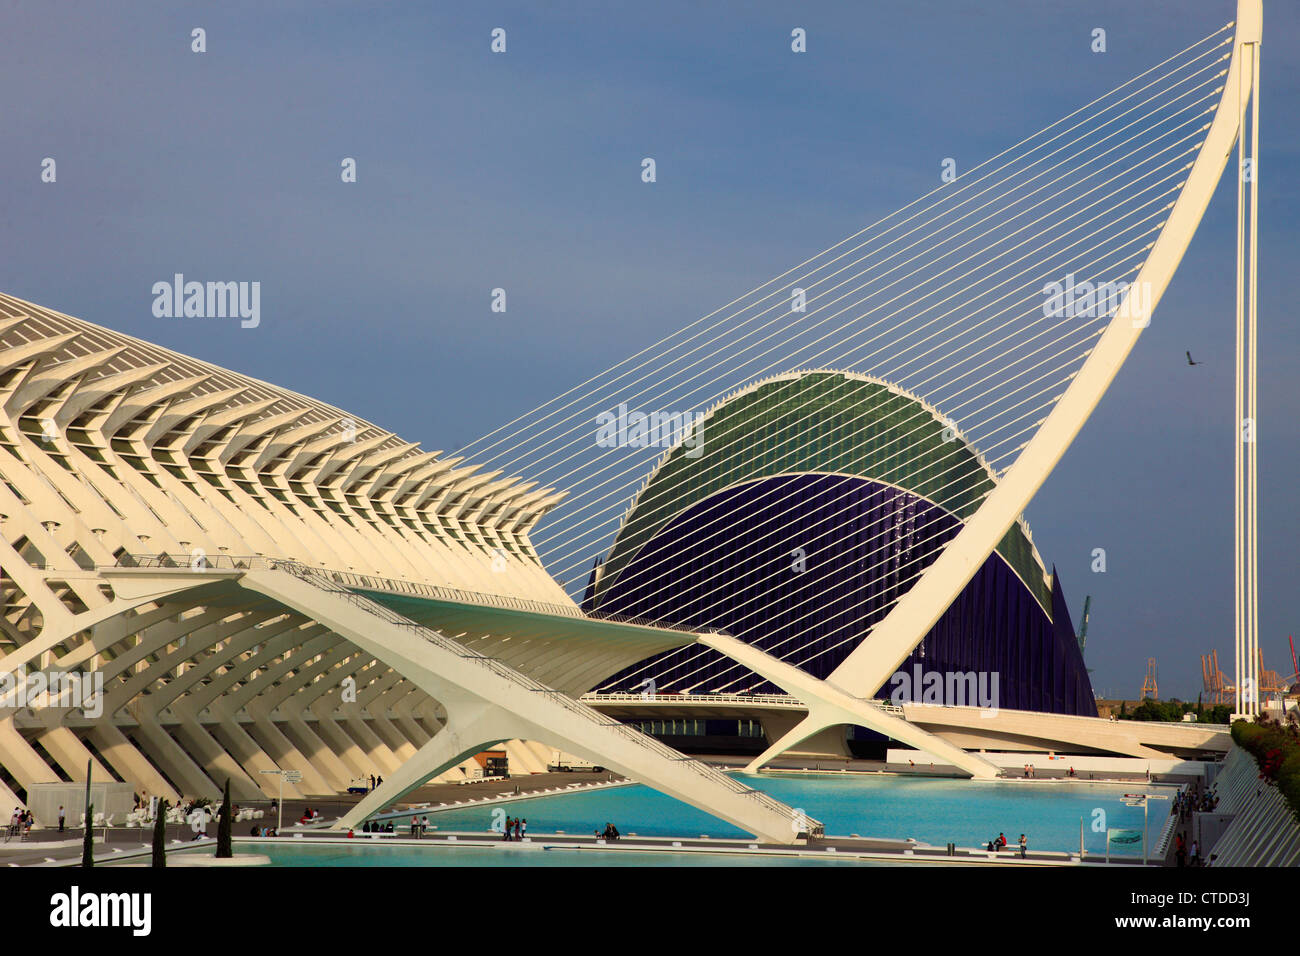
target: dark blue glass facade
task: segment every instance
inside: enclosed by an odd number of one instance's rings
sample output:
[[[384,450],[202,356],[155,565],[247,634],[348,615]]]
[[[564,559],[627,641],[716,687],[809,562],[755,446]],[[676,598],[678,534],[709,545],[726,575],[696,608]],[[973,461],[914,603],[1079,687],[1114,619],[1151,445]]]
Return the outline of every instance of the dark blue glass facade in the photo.
[[[623,566],[614,581],[603,581],[596,610],[647,617],[697,629],[719,628],[825,679],[910,586],[962,526],[955,516],[910,492],[864,478],[804,472],[764,478],[720,490],[676,515]],[[998,707],[1096,716],[1096,705],[1058,578],[1053,573],[1050,614],[1027,585],[995,551],[899,670],[912,675],[914,663],[925,671],[998,674]],[[597,688],[602,691],[631,691],[651,677],[658,691],[781,693],[779,689],[709,648],[689,647],[669,652],[618,673]],[[591,609],[595,588],[589,588],[586,605]],[[890,697],[888,683],[878,696]]]

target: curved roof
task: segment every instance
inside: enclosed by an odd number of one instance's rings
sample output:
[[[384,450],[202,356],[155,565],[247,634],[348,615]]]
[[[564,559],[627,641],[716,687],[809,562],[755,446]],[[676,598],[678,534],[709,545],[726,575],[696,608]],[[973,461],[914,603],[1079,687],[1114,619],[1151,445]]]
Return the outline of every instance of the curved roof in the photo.
[[[901,488],[942,507],[962,520],[971,516],[998,481],[995,473],[948,419],[920,398],[878,378],[833,370],[804,370],[776,376],[745,386],[710,409],[689,437],[693,448],[681,441],[663,456],[637,495],[622,524],[605,563],[597,570],[595,601],[642,548],[679,513],[726,487],[775,475],[808,472],[854,475]],[[1027,527],[1021,519],[1007,533],[996,549],[1050,613],[1050,587]]]

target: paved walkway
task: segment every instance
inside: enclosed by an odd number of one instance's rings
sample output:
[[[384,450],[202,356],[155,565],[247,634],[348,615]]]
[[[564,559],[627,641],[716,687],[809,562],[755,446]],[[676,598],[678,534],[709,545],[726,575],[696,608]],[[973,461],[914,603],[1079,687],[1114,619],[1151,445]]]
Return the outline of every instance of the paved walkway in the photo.
[[[432,809],[439,805],[502,797],[542,789],[566,788],[575,785],[606,785],[621,778],[609,773],[571,772],[535,774],[502,779],[493,777],[469,784],[434,784],[421,787],[393,806],[394,811],[422,805]],[[54,828],[35,828],[23,838],[15,837],[6,842],[0,837],[0,866],[40,864],[52,858],[56,860],[81,859],[84,829],[71,827],[61,834]],[[359,794],[344,795],[284,801],[283,832],[317,832],[341,817],[364,797]],[[140,827],[95,828],[95,859],[105,859],[114,849],[135,850],[152,842],[152,826]],[[247,837],[254,826],[274,827],[279,817],[270,800],[237,802],[239,808],[251,807],[265,812],[260,820],[235,822],[234,837]],[[192,841],[195,832],[188,823],[167,825],[168,846],[173,847]],[[317,810],[320,815],[313,827],[301,828],[297,826],[307,807]],[[215,821],[207,827],[207,836],[216,836]]]
[[[547,790],[600,787],[626,782],[613,773],[570,772],[524,775],[508,778],[491,778],[468,784],[449,783],[425,785],[390,807],[385,815],[398,816],[411,810],[482,801],[486,803]],[[947,856],[946,847],[923,847],[906,841],[831,836],[801,850],[805,851],[879,855],[899,862],[929,860],[946,863],[1059,865],[1070,862],[1071,853],[1031,851],[1023,862],[1014,846],[990,855],[985,848],[956,848],[953,859]],[[25,839],[0,843],[0,867],[80,860],[83,832],[79,827],[60,834],[56,830],[35,828]],[[360,794],[284,801],[282,837],[292,839],[295,832],[313,839],[347,839],[346,835],[329,832],[327,828],[363,798]],[[750,841],[623,837],[614,849],[730,849],[742,851],[787,852],[790,847],[769,847]],[[137,828],[111,827],[105,841],[103,829],[96,829],[95,859],[105,863],[118,850],[126,853],[148,847],[152,838],[151,827]],[[843,767],[855,772],[902,772],[879,761],[822,762],[786,760],[780,770],[824,773]],[[248,839],[253,827],[277,826],[277,813],[269,800],[237,804],[265,811],[261,820],[236,822],[233,835],[238,839]],[[600,842],[593,836],[532,833],[533,842],[559,846],[596,846]],[[167,830],[169,849],[191,842],[194,834],[189,824],[169,824]],[[410,843],[408,827],[401,827],[396,834],[371,835],[357,832],[353,838]],[[466,843],[502,843],[501,837],[483,833],[454,833],[458,841]],[[1113,774],[1095,782],[1147,782],[1144,774]],[[1064,773],[1043,773],[1023,783],[1049,785],[1064,778]],[[315,823],[300,827],[299,819],[309,805],[320,813]],[[917,776],[952,775],[943,767],[931,773],[929,766],[912,771]],[[708,757],[710,762],[743,766],[743,758]],[[453,833],[431,830],[424,841],[444,841]],[[1152,783],[1187,782],[1156,777]],[[1115,864],[1139,863],[1135,860],[1114,859]],[[1173,864],[1172,845],[1165,866]],[[215,837],[215,822],[206,831]],[[1088,782],[1082,775],[1073,780]]]

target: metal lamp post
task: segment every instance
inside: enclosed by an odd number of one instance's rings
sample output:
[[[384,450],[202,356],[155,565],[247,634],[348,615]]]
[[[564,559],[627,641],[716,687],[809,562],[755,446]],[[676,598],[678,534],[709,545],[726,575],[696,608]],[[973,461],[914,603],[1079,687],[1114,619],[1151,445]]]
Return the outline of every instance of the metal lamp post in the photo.
[[[274,770],[263,770],[258,772],[265,774],[274,774],[279,776],[279,798],[277,802],[277,835],[282,828],[283,808],[283,784],[287,778],[292,784],[302,781],[302,771],[276,769]]]

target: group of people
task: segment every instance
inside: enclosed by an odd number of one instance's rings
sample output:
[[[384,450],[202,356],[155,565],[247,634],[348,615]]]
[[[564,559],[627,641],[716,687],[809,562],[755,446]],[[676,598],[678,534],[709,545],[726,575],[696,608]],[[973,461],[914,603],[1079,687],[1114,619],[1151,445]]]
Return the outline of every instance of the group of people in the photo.
[[[8,825],[6,836],[11,837],[20,835],[24,836],[29,833],[34,823],[34,818],[30,810],[25,810],[20,807],[15,807]]]
[[[393,821],[384,822],[367,820],[363,825],[362,830],[366,833],[396,833],[396,828]],[[430,825],[427,815],[422,818],[418,816],[412,816],[410,823],[410,832],[412,837],[420,838]]]
[[[375,790],[379,785],[382,785],[383,781],[382,775],[377,777],[375,774],[370,774],[368,778],[371,791]]]
[[[1201,857],[1198,840],[1192,839],[1188,845],[1188,838],[1191,834],[1190,820],[1194,812],[1212,812],[1218,803],[1218,796],[1208,790],[1199,793],[1188,790],[1179,793],[1173,800],[1172,812],[1180,826],[1175,838],[1175,853],[1176,865],[1181,868],[1187,866],[1198,867],[1208,865]],[[1188,824],[1185,833],[1182,824]],[[1212,853],[1209,860],[1215,859]]]
[[[255,826],[251,828],[250,836],[259,837],[274,837],[278,836],[277,828],[272,826],[263,827]]]
[[[1199,850],[1199,843],[1195,839],[1191,842],[1189,859],[1189,852],[1184,835],[1180,832],[1176,838],[1176,850],[1175,854],[1178,868],[1182,868],[1189,865],[1194,867],[1202,865]]]
[[[998,837],[989,841],[986,849],[990,852],[998,852],[1006,848],[1008,844],[1004,833],[999,833]],[[1020,855],[1022,859],[1026,858],[1028,842],[1026,834],[1022,833],[1019,837],[1018,844]]]
[[[306,824],[321,817],[319,811],[308,806],[305,809],[299,821],[300,824]]]
[[[1023,768],[1023,774],[1025,778],[1036,778],[1036,767],[1032,764],[1026,764]],[[1065,774],[1066,778],[1073,778],[1078,776],[1072,765],[1067,770]]]
[[[526,819],[514,818],[507,817],[505,821],[503,836],[503,841],[522,841],[526,835],[527,829],[527,823]]]
[[[604,831],[595,831],[598,836],[609,842],[617,841],[621,835],[617,828],[614,824],[607,822]]]
[[[1217,803],[1217,796],[1207,790],[1203,793],[1181,792],[1174,798],[1173,811],[1180,821],[1187,821],[1193,812],[1208,812],[1213,810]]]

